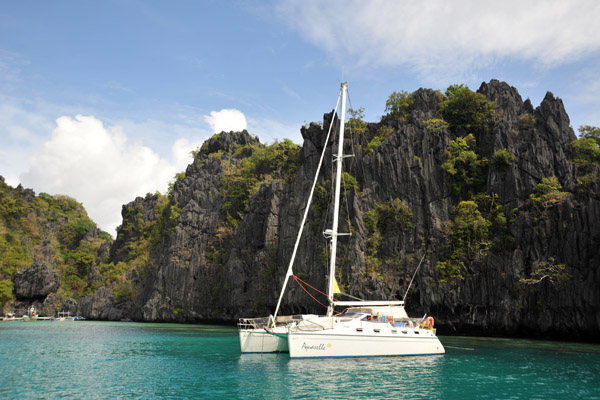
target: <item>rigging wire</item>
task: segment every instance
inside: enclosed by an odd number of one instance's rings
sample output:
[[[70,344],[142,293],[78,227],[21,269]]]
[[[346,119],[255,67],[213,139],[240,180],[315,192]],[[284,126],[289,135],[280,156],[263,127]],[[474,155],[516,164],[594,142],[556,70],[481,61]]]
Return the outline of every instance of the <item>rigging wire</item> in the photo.
[[[348,233],[352,233],[352,225],[350,215],[350,208],[348,198],[348,192],[343,173],[342,176],[342,186],[344,190],[344,194],[343,197],[345,205],[347,228]],[[322,231],[325,231],[330,217],[332,201],[334,190],[334,186],[335,184],[333,179],[330,180],[330,185],[327,210],[323,224]],[[334,124],[334,128],[332,140],[334,144],[340,137],[344,138],[343,133],[339,131],[339,125],[334,123],[336,115],[334,114],[330,124]],[[351,136],[350,138],[352,150],[351,158],[353,158],[349,169],[352,170],[356,163],[354,147],[354,136],[353,138],[351,127],[348,126]],[[330,258],[331,250],[329,247],[329,242],[325,237],[327,251],[326,258],[327,264],[331,262]],[[334,166],[335,163],[331,163],[331,168],[330,172],[332,177],[335,175]]]
[[[328,192],[327,209],[323,223],[322,227],[321,232],[325,231],[329,222],[332,200],[333,199],[334,187],[333,178],[330,181],[330,186]],[[325,241],[325,250],[326,252],[325,257],[326,265],[329,265],[331,252],[329,240],[323,236],[323,240]],[[332,139],[332,143],[335,143],[336,139],[336,132],[339,132],[339,125],[335,123],[336,114],[334,113],[330,122],[330,126],[334,125]],[[331,163],[330,170],[330,176],[333,177],[334,175],[334,170],[333,163]]]
[[[413,275],[406,292],[403,298],[403,301],[405,301],[414,279],[417,273],[426,254],[423,254],[423,255]]]
[[[350,214],[350,207],[348,197],[348,192],[346,184],[344,180],[344,176],[342,173],[342,180],[344,191],[344,199],[346,215],[347,228],[347,232],[351,235],[352,231],[352,226]],[[352,172],[355,172],[356,168],[356,161],[354,143],[354,137],[352,127],[349,123],[347,126],[350,136],[351,154],[350,156],[351,160],[347,169]],[[349,105],[348,108],[351,109],[352,105],[350,97],[350,93],[348,91],[347,96]],[[354,297],[346,294],[345,296]]]
[[[310,190],[308,200],[304,212],[303,218],[301,223],[299,229],[291,259],[290,260],[282,288],[274,314],[271,318],[273,321],[273,327],[275,324],[275,319],[277,315],[289,278],[292,274],[292,269],[295,258],[296,252],[297,251],[302,233],[310,207],[310,205],[318,179],[319,172],[321,168],[326,151],[327,146],[326,145],[331,133],[331,125],[330,125],[325,142],[325,145],[322,150],[314,180]],[[339,97],[333,112],[333,117],[335,115],[339,104],[341,91]]]
[[[305,285],[312,289],[320,294],[324,295],[326,298],[330,298],[327,294],[311,285],[294,274],[292,276],[295,282],[297,282],[300,287],[314,300],[319,304],[325,308],[329,307],[321,302],[306,289]],[[341,312],[335,311],[337,314],[341,314]],[[332,297],[331,300],[335,300]]]
[[[323,231],[325,231],[330,217],[331,207],[334,190],[334,180],[331,178],[330,185],[331,183],[327,204],[328,204],[327,209],[323,223]],[[291,276],[307,294],[317,302],[327,308],[327,307],[313,296],[304,286],[304,284],[329,298],[328,295],[303,281],[294,274]],[[342,176],[342,181],[344,189],[344,197],[346,209],[346,220],[348,224],[348,232],[351,233],[352,224],[351,223],[348,196],[347,190],[343,175]],[[337,124],[335,124],[336,110],[334,110],[330,124],[330,130],[332,125],[334,126],[332,139],[333,143],[340,138],[344,137]],[[328,265],[331,260],[331,250],[329,245],[329,241],[326,238],[326,258]],[[351,126],[349,129],[351,136],[352,153],[351,157],[354,158],[354,138],[352,134]],[[334,177],[334,163],[331,163],[331,176]],[[353,160],[350,166],[351,168],[356,164],[356,160]],[[359,299],[344,293],[340,294],[356,299]],[[336,134],[339,136],[336,138]],[[334,300],[332,297],[330,300]]]
[[[346,220],[348,227],[348,233],[351,233],[352,227],[350,216],[348,194],[343,173],[341,176],[342,181],[342,185],[344,192],[343,196],[346,210]],[[333,179],[331,178],[328,202],[328,206],[325,219],[324,219],[322,231],[325,231],[329,221],[335,184]],[[338,124],[335,124],[332,140],[334,144],[338,139],[344,137],[343,132],[340,132]],[[329,247],[329,241],[325,238],[327,250],[326,260],[329,266],[331,250]],[[331,162],[331,176],[335,176],[334,165],[335,163]],[[351,157],[354,159],[354,148],[352,145],[352,151],[353,153]],[[334,116],[330,124],[334,124],[335,114]],[[351,137],[351,144],[353,144],[353,140]]]
[[[360,166],[360,171],[362,174],[363,182],[367,182],[366,177],[364,165],[364,163],[359,164],[355,157],[353,157],[352,163],[353,171],[358,171],[358,166]],[[352,149],[352,153],[353,155],[357,153],[355,150],[355,143],[353,133],[350,126],[351,139]],[[348,97],[347,95],[349,106],[349,108],[353,108],[352,107],[349,90],[348,92]],[[360,144],[357,144],[357,147],[360,147]],[[360,153],[364,155],[364,151]],[[366,132],[366,127],[365,130]]]
[[[313,295],[304,287],[304,284],[312,288],[320,293],[324,294],[324,293],[301,280],[296,275],[292,275],[293,278],[296,283],[298,283],[301,288],[314,300],[319,304],[325,308],[328,306],[324,304],[320,301]]]

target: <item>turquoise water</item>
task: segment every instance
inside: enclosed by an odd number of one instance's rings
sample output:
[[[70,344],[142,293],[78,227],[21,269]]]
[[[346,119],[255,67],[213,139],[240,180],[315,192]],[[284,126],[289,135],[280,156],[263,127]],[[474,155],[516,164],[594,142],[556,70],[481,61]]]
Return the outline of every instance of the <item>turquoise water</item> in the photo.
[[[193,325],[91,322],[39,322],[0,322],[0,398],[19,399],[173,398],[271,399],[276,398],[361,399],[394,398],[419,399],[600,399],[600,345],[594,345],[522,340],[456,337],[440,337],[448,352],[444,356],[290,360],[286,354],[240,355],[236,328]]]

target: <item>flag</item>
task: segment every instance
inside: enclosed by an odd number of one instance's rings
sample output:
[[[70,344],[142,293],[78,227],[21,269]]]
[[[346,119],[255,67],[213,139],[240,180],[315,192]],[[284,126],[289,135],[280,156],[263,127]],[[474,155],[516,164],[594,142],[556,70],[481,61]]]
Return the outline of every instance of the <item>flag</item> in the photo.
[[[341,292],[338,285],[337,280],[334,279],[333,295],[334,294],[340,294]]]

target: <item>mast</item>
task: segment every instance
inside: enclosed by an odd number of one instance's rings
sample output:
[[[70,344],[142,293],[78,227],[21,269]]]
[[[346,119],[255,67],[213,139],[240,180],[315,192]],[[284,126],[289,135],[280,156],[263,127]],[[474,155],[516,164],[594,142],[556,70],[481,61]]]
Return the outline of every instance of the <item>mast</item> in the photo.
[[[314,192],[318,179],[320,171],[327,148],[327,144],[332,131],[333,124],[337,111],[337,110],[342,93],[341,89],[333,112],[332,118],[325,141],[319,161],[312,186],[309,195],[302,220],[288,268],[274,314],[270,317],[273,328],[275,325],[277,316],[289,279],[293,274],[293,266],[304,227],[307,219]],[[345,104],[345,95],[344,97],[344,106]]]
[[[337,245],[339,210],[340,202],[341,182],[343,154],[345,116],[347,91],[347,82],[341,83],[342,95],[342,101],[340,117],[340,129],[338,137],[338,149],[337,156],[334,156],[334,161],[336,164],[335,191],[332,227],[330,233],[328,230],[324,233],[331,238],[331,253],[328,291],[329,303],[327,315],[332,317],[334,308],[333,297],[335,274],[335,269]]]

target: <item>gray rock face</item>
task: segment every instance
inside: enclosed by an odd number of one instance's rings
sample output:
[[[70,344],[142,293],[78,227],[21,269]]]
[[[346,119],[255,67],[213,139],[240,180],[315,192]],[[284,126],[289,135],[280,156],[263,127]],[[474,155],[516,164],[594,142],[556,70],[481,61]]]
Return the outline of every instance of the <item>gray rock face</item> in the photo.
[[[115,320],[117,321],[125,318],[123,309],[117,308],[115,304],[115,297],[110,289],[103,287],[99,289],[92,295],[84,297],[80,300],[77,313],[84,316],[89,319],[104,320]]]
[[[127,257],[128,251],[125,243],[138,241],[147,234],[140,224],[141,221],[146,222],[151,222],[156,221],[159,217],[158,213],[161,212],[155,208],[158,201],[158,196],[154,193],[143,198],[138,197],[130,203],[123,206],[121,213],[123,220],[122,225],[117,228],[117,237],[110,249],[110,258],[116,263]],[[104,252],[104,248],[99,250]],[[122,228],[127,227],[127,229]]]
[[[431,133],[425,121],[439,117],[440,96],[434,90],[420,89],[413,94],[414,102],[406,122],[386,116],[381,123],[368,125],[365,133],[345,144],[346,152],[355,156],[345,162],[347,171],[357,179],[359,188],[347,188],[341,227],[353,233],[340,241],[338,278],[348,294],[371,299],[402,299],[422,253],[429,254],[407,298],[407,310],[414,315],[433,314],[440,333],[485,334],[593,338],[600,332],[600,252],[600,184],[592,182],[585,193],[578,190],[577,171],[572,159],[570,143],[576,139],[561,101],[549,93],[535,110],[529,100],[523,101],[516,89],[496,80],[482,84],[478,91],[497,104],[497,115],[486,128],[475,133],[478,154],[489,159],[484,182],[476,191],[496,195],[506,214],[514,215],[508,225],[515,245],[491,250],[464,267],[465,280],[443,282],[436,263],[445,257],[445,223],[453,218],[455,207],[461,199],[452,193],[449,176],[442,168],[445,150],[455,136],[447,127]],[[273,312],[289,262],[307,198],[332,115],[324,115],[324,127],[314,124],[302,129],[303,143],[300,162],[294,180],[273,180],[262,186],[249,202],[249,210],[235,227],[225,223],[223,209],[226,200],[219,185],[228,165],[236,165],[252,153],[244,152],[234,156],[225,154],[236,144],[256,143],[246,132],[224,133],[206,143],[205,154],[200,154],[187,169],[185,178],[174,183],[172,202],[182,212],[160,239],[152,267],[131,310],[141,310],[139,318],[150,321],[234,321],[240,316],[264,316]],[[294,274],[318,289],[325,291],[328,253],[322,233],[328,213],[327,203],[333,171],[327,161],[320,180],[321,189],[309,214],[294,266]],[[366,216],[376,203],[398,198],[407,204],[413,214],[412,228],[386,235],[376,254],[381,264],[374,264],[370,248],[372,234],[366,224]],[[571,193],[565,203],[539,214],[529,196],[544,177],[557,176],[563,188]],[[570,278],[557,285],[546,281],[530,286],[521,281],[549,257],[564,265]],[[283,303],[283,313],[323,312],[323,308],[311,299],[296,283],[291,281]],[[372,152],[365,149],[383,125],[394,131]],[[512,164],[501,167],[493,164],[494,152],[506,148],[514,157]],[[151,221],[154,200],[148,196],[127,206],[141,205],[144,217]],[[110,252],[117,260],[126,253],[119,253],[119,236]],[[100,304],[111,296],[105,293],[89,303]],[[133,223],[124,217],[123,227]],[[206,154],[223,151],[219,157]]]
[[[47,264],[42,262],[37,262],[28,267],[24,268],[16,272],[13,277],[14,292],[17,299],[22,300],[30,299],[43,300],[48,295],[58,290],[60,283],[60,279],[57,274],[49,269]]]

